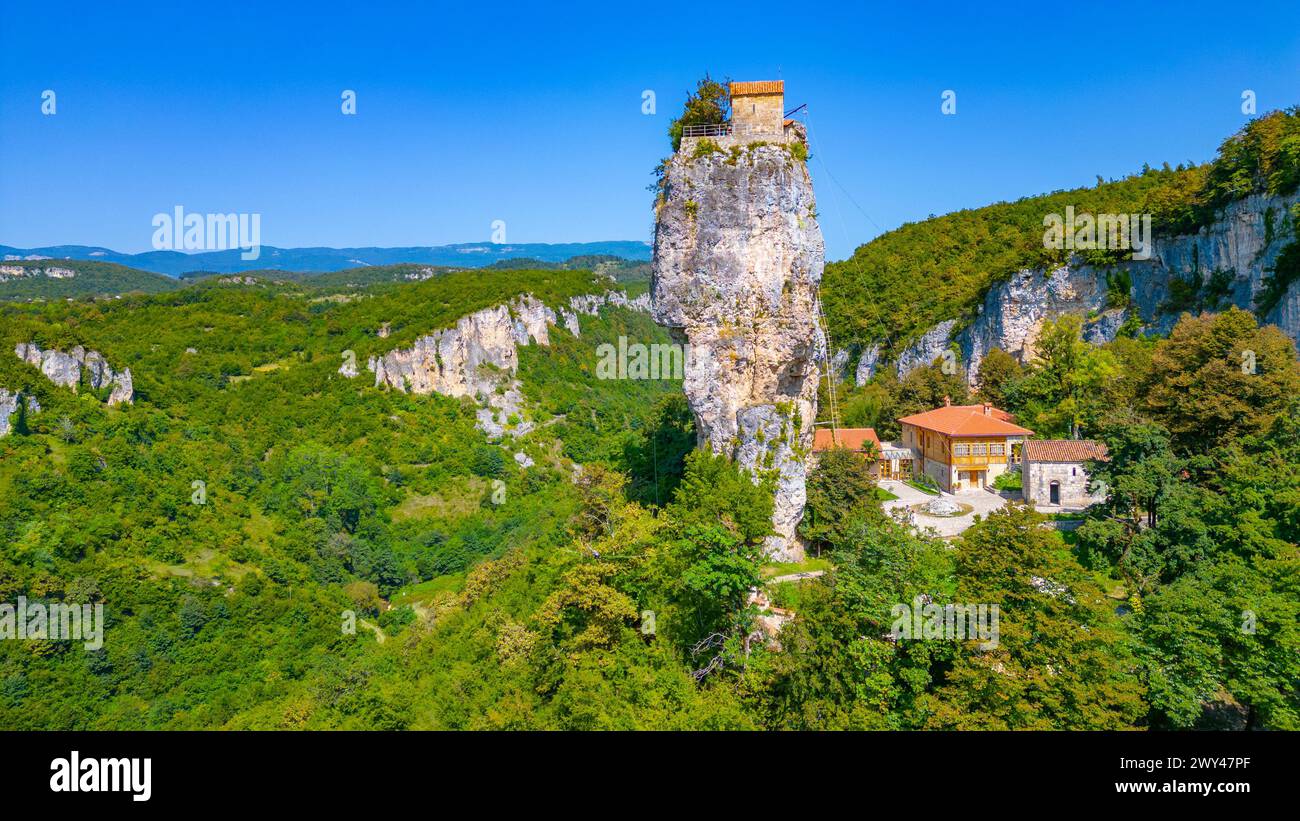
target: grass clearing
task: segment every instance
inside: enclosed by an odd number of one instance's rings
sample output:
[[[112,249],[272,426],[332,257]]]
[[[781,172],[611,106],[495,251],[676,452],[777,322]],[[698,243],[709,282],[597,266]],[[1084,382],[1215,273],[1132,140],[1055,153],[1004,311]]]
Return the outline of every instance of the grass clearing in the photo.
[[[441,592],[459,592],[465,581],[465,573],[456,573],[442,576],[402,588],[394,593],[390,600],[393,606],[398,606],[406,604],[415,604],[429,599]]]
[[[760,575],[765,579],[794,574],[830,570],[833,566],[829,558],[815,557],[810,557],[801,562],[770,563],[763,566],[760,570]]]
[[[423,495],[413,494],[404,499],[392,512],[392,518],[396,521],[420,518],[449,517],[457,518],[469,515],[479,509],[480,503],[488,488],[487,481],[479,477],[467,476],[446,480],[437,492]]]

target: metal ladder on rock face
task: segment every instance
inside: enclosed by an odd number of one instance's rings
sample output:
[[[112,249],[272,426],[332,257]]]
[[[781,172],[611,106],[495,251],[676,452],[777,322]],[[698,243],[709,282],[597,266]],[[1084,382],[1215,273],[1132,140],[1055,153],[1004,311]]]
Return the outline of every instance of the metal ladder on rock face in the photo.
[[[822,310],[820,283],[818,289],[818,315],[826,341],[826,367],[828,383],[828,400],[831,407],[831,423],[833,434],[833,442],[838,442],[836,431],[839,425],[839,412],[832,370],[832,355],[833,347],[829,332],[829,326]],[[816,154],[823,170],[829,178],[876,229],[879,233],[883,233],[882,229],[862,208],[843,185],[836,179],[827,166],[820,145],[817,140],[811,122],[810,110],[804,104],[805,121],[810,149],[817,146]],[[844,221],[842,210],[837,207],[840,212],[840,220],[846,240],[848,239],[847,227]],[[854,260],[857,256],[851,255],[849,259]]]

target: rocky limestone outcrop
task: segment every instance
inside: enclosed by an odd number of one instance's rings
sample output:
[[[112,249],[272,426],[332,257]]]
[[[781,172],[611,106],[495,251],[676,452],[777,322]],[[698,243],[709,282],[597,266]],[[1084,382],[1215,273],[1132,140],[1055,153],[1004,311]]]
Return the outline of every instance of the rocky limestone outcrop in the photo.
[[[461,318],[454,326],[418,338],[411,347],[369,358],[366,368],[375,374],[375,385],[423,395],[434,393],[451,397],[469,397],[481,406],[477,412],[477,426],[493,440],[506,434],[523,435],[532,430],[535,423],[522,419],[524,400],[516,375],[518,367],[518,348],[531,344],[550,345],[550,329],[561,322],[575,336],[580,333],[579,315],[596,315],[603,306],[619,306],[645,311],[649,309],[648,294],[630,300],[624,292],[614,291],[574,297],[558,313],[531,294],[524,294],[506,303],[486,308]],[[338,372],[349,377],[357,375],[346,361]]]
[[[843,349],[838,349],[830,360],[828,367],[831,373],[835,379],[841,381],[847,378],[850,356],[848,351]]]
[[[0,265],[0,282],[5,282],[13,280],[37,277],[42,277],[57,279],[68,279],[76,276],[76,271],[69,268],[50,266],[41,267],[35,266]]]
[[[931,363],[943,353],[948,347],[952,331],[956,324],[956,320],[946,320],[930,329],[916,342],[900,353],[896,364],[897,370],[900,376],[915,368]]]
[[[878,342],[866,347],[861,354],[855,374],[855,381],[858,386],[863,385],[875,376],[880,359],[881,346]]]
[[[900,352],[894,363],[899,375],[933,361],[954,341],[961,351],[959,364],[972,387],[977,384],[979,362],[992,348],[999,348],[1025,362],[1031,360],[1042,323],[1070,313],[1084,317],[1084,339],[1098,345],[1112,340],[1132,314],[1147,332],[1166,334],[1176,323],[1181,312],[1170,309],[1175,279],[1198,284],[1202,294],[1209,294],[1202,307],[1222,309],[1232,305],[1251,311],[1284,247],[1297,240],[1294,215],[1300,194],[1285,197],[1254,195],[1228,205],[1214,222],[1194,234],[1154,237],[1152,257],[1099,268],[1074,257],[1069,264],[1051,270],[1025,269],[991,288],[972,322],[954,335],[957,322],[951,319],[933,326],[923,337]],[[1259,320],[1276,325],[1300,342],[1300,282],[1292,282],[1280,301]],[[879,345],[870,346],[861,355],[855,381],[863,385],[878,369]],[[1128,299],[1112,294],[1112,282],[1123,283],[1126,275],[1129,287]]]
[[[804,508],[807,454],[810,450],[820,363],[825,360],[825,341],[818,324],[818,287],[824,266],[824,246],[817,220],[812,184],[806,168],[784,146],[762,145],[731,153],[716,153],[698,158],[681,151],[666,165],[664,196],[658,206],[652,272],[653,316],[689,346],[683,389],[695,416],[700,444],[729,457],[751,473],[757,483],[767,476],[775,480],[774,532],[765,547],[770,556],[783,560],[802,559],[803,549],[795,533]]]
[[[25,395],[20,391],[10,391],[4,388],[0,388],[0,436],[8,435],[13,429],[15,418],[19,411],[20,407],[24,407],[28,415],[40,412],[41,408],[39,403],[34,397]]]
[[[29,364],[40,369],[43,375],[57,386],[71,388],[75,393],[81,384],[85,384],[95,391],[110,389],[106,404],[113,405],[132,402],[134,396],[132,376],[129,367],[119,372],[114,370],[99,352],[76,346],[69,352],[54,350],[42,350],[37,344],[28,342],[16,344],[15,354]]]
[[[1097,344],[1113,339],[1127,314],[1123,309],[1107,310],[1107,283],[1104,273],[1065,266],[1044,274],[1038,270],[1023,270],[990,291],[974,323],[957,336],[963,363],[972,363],[967,373],[968,382],[974,385],[978,374],[978,364],[991,349],[1000,348],[1024,363],[1034,359],[1034,345],[1044,322],[1069,313],[1088,317],[1084,329],[1085,338]]]
[[[560,309],[559,314],[565,327],[575,336],[580,336],[581,331],[579,319],[580,315],[595,316],[604,305],[619,306],[647,313],[651,312],[651,297],[648,292],[630,299],[623,291],[610,291],[603,294],[577,296],[570,299],[568,309]]]

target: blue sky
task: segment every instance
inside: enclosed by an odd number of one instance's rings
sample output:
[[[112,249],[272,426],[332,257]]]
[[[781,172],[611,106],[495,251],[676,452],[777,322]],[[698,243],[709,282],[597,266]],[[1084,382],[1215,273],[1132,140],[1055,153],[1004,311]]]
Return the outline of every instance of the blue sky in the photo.
[[[651,238],[650,171],[668,149],[664,130],[698,76],[786,80],[787,108],[808,102],[814,153],[811,163],[830,260],[883,231],[934,214],[1120,176],[1150,163],[1208,160],[1221,139],[1242,125],[1241,93],[1253,89],[1261,112],[1300,103],[1300,3],[1126,3],[1104,12],[1101,4],[887,3],[553,4],[320,2],[302,4],[40,3],[0,1],[0,245],[88,244],[129,252],[150,250],[152,216],[181,204],[190,212],[260,212],[263,244],[279,246],[396,246],[488,241],[493,220],[504,220],[511,243]],[[342,90],[357,91],[357,115],[340,113]],[[957,115],[941,114],[941,93],[957,92]],[[41,115],[43,90],[56,91],[57,114]],[[645,89],[657,93],[657,114],[640,113]]]

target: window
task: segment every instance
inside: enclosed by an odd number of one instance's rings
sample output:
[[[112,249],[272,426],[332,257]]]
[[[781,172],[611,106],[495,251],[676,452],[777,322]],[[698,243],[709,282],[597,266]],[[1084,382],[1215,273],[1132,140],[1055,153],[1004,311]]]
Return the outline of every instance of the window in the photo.
[[[1004,443],[993,443],[989,445],[989,455],[996,456],[1000,456],[1004,455]]]
[[[979,456],[983,456],[987,454],[987,445],[984,443],[980,443],[972,446],[973,448],[973,454]]]
[[[965,456],[969,455],[969,445],[963,444],[956,444],[954,447],[954,455],[959,456]]]

